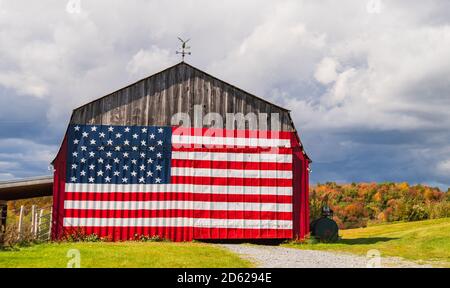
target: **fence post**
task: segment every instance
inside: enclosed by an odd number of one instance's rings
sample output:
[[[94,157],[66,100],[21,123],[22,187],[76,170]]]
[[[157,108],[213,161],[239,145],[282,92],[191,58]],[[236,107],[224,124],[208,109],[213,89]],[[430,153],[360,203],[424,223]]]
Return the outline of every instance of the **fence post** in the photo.
[[[7,202],[2,200],[0,200],[0,247],[3,246],[4,242],[4,236],[6,231],[6,227],[7,209]]]
[[[35,217],[35,212],[36,206],[34,205],[32,205],[31,212],[31,225],[30,229],[31,235],[34,235],[34,231]]]
[[[20,241],[22,237],[21,238],[22,234],[22,232],[23,228],[22,230],[23,220],[24,208],[23,204],[20,208],[19,222],[18,227],[18,241]]]
[[[50,241],[51,239],[52,232],[52,228],[53,214],[52,215],[53,211],[51,206],[49,216],[49,228],[48,239],[46,240]]]

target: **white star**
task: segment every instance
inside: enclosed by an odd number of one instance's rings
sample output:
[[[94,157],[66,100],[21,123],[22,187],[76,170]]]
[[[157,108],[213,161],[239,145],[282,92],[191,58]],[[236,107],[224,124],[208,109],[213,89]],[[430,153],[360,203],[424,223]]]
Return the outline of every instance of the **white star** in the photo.
[[[158,165],[156,166],[156,170],[162,171],[160,170],[162,170],[162,166]]]
[[[143,128],[141,129],[142,133],[147,133],[147,128]]]
[[[99,158],[98,161],[98,163],[104,163],[104,159],[103,158]]]
[[[106,170],[111,170],[112,166],[109,164],[108,164],[105,166]]]
[[[134,134],[131,136],[135,139],[138,139],[138,134],[134,133],[136,134]]]
[[[155,135],[153,133],[150,135],[150,139],[155,139]]]
[[[161,183],[161,179],[160,178],[156,178],[156,183]]]
[[[89,169],[92,170],[96,169],[95,168],[95,165],[91,164],[90,166],[89,164]]]
[[[122,134],[120,133],[118,133],[114,136],[116,136],[116,138],[121,138]]]
[[[143,158],[145,158],[146,154],[144,153],[140,153],[140,157]]]
[[[91,157],[95,157],[95,152],[91,152],[93,151],[89,152],[89,156]]]
[[[127,183],[128,182],[128,178],[124,177],[126,178],[122,178],[122,181],[123,183]]]
[[[114,129],[111,125],[108,129],[109,132],[113,132],[114,130]]]
[[[118,171],[114,171],[114,176],[119,176],[120,174],[120,172]]]
[[[163,142],[164,141],[160,140],[156,142],[158,143],[157,144],[161,146],[163,143]]]
[[[73,157],[77,157],[78,155],[78,153],[76,152],[74,152],[72,153]]]
[[[101,151],[102,151],[106,148],[104,146],[100,146],[99,149]]]
[[[120,163],[120,160],[117,158],[115,158],[114,161],[114,163]]]
[[[79,144],[79,140],[78,139],[74,139],[73,143],[75,144]]]
[[[116,146],[115,149],[115,151],[120,151],[121,149],[121,147],[120,146]]]
[[[152,163],[153,163],[152,157],[151,159],[150,157],[147,161],[147,163],[151,164]]]
[[[76,182],[77,178],[75,177],[71,177],[71,181],[74,182]]]
[[[137,151],[138,149],[138,147],[134,146],[132,148],[133,151]]]
[[[156,147],[153,146],[149,147],[150,152],[151,151],[154,151],[156,149],[154,148]]]
[[[144,140],[142,140],[141,143],[142,146],[146,146],[146,141]]]
[[[126,132],[130,132],[130,128],[128,127],[126,127],[124,131]]]
[[[145,167],[146,169],[145,165],[142,164],[140,167],[141,172],[142,171],[145,171],[146,170]]]
[[[100,171],[97,172],[97,176],[103,176],[104,172],[100,170]]]
[[[81,176],[85,176],[86,174],[86,173],[83,169],[80,173]]]
[[[91,131],[94,132],[98,131],[97,130],[97,128],[98,127],[95,126],[91,127]]]
[[[131,163],[132,161],[132,164],[137,164],[137,160],[136,159],[132,159]]]
[[[113,142],[110,138],[107,142],[107,146],[108,145],[112,146],[113,144]]]
[[[99,132],[99,137],[102,138],[106,137],[105,136],[105,133],[101,132],[100,134]]]
[[[157,156],[158,158],[162,158],[162,154],[161,153],[157,153]]]
[[[71,168],[72,166],[72,169],[77,169],[78,165],[76,164],[72,164]]]
[[[90,142],[91,145],[95,145],[96,144],[96,140],[92,139]]]
[[[129,153],[128,152],[124,152],[123,155],[124,158],[128,158],[129,157]]]
[[[79,131],[80,130],[80,126],[75,126],[74,129],[75,131]]]
[[[150,171],[147,172],[147,177],[149,177],[153,176],[153,173]]]
[[[158,131],[158,133],[163,133],[163,129],[161,128],[159,128]]]
[[[112,152],[108,151],[106,154],[107,157],[112,157]]]
[[[84,159],[83,157],[80,161],[81,163],[85,163],[86,161],[85,157]]]
[[[125,146],[129,146],[129,140],[125,140],[124,143]]]
[[[139,183],[145,183],[145,179],[146,178],[143,177],[139,178]]]
[[[85,146],[81,146],[81,151],[87,151],[87,147]]]
[[[92,183],[93,183],[95,179],[93,177],[89,177],[88,181]]]
[[[136,177],[137,173],[138,172],[133,171],[132,173],[131,171],[131,175],[134,177]]]
[[[123,168],[123,170],[128,170],[129,166],[128,168],[128,165],[124,165]]]
[[[87,137],[89,136],[89,133],[85,132],[84,133],[83,131],[82,136],[86,138]]]
[[[111,182],[111,178],[108,176],[106,177],[105,178],[105,182]]]

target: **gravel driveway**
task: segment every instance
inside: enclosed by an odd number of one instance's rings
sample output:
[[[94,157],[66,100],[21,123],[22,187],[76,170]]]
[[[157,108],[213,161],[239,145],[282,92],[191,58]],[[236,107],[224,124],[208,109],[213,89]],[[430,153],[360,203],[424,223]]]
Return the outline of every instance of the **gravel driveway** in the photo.
[[[244,244],[218,244],[228,249],[244,258],[256,263],[257,267],[266,268],[366,268],[368,264],[374,259],[356,255],[312,250],[302,250],[277,246],[254,245]],[[432,267],[425,265],[419,265],[419,264],[392,257],[386,258],[381,258],[381,267],[404,267],[408,268],[421,267]]]

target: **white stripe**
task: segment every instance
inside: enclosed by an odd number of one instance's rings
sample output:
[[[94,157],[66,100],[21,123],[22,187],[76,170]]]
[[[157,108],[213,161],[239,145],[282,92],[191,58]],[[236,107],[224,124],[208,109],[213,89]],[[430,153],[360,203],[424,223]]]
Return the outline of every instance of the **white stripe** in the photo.
[[[174,192],[178,192],[206,194],[229,194],[258,195],[283,195],[292,196],[292,187],[271,187],[249,186],[231,186],[209,185],[174,184],[98,184],[76,183],[66,183],[65,190],[67,193],[76,192],[91,192],[104,193],[121,192],[125,193],[134,192],[153,192],[157,193]]]
[[[221,161],[251,162],[287,163],[292,163],[292,154],[257,153],[239,153],[217,152],[195,152],[173,151],[172,154],[172,159],[189,160],[198,160]]]
[[[172,135],[172,144],[194,144],[210,146],[222,146],[245,147],[291,147],[290,144],[291,144],[289,139],[278,139],[256,138],[215,137],[207,136],[180,135],[179,135]]]
[[[226,228],[231,229],[235,228],[239,229],[243,228],[248,229],[292,229],[292,221],[288,220],[275,220],[231,219],[219,219],[197,218],[125,218],[75,218],[65,217],[63,223],[64,227],[186,227],[209,228]]]
[[[238,202],[215,202],[193,201],[89,201],[67,200],[64,203],[64,209],[108,210],[166,210],[170,209],[191,210],[214,211],[220,210],[229,211],[258,211],[271,212],[292,212],[292,204],[278,203],[260,203]]]
[[[211,177],[234,178],[255,178],[257,179],[262,178],[285,179],[292,179],[292,171],[263,170],[251,170],[218,169],[199,168],[179,167],[171,167],[171,176],[180,176],[203,177]]]

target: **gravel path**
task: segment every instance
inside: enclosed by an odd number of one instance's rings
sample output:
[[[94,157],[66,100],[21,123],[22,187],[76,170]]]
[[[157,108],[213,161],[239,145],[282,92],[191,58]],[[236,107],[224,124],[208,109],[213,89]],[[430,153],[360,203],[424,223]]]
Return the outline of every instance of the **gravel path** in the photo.
[[[254,245],[242,244],[218,244],[228,249],[244,258],[256,263],[257,267],[266,268],[366,268],[371,258],[356,255],[312,250],[302,250],[277,246]],[[392,257],[386,258],[381,258],[381,267],[415,268],[416,267],[432,267],[428,265],[419,265],[419,264]]]

